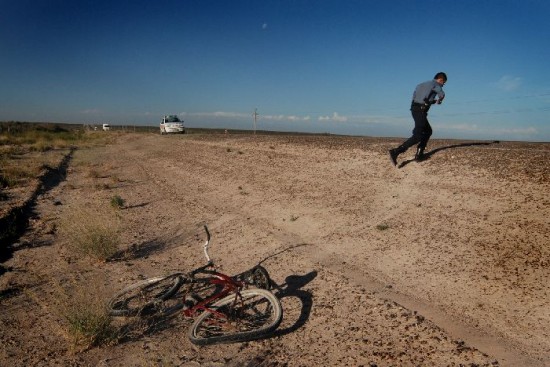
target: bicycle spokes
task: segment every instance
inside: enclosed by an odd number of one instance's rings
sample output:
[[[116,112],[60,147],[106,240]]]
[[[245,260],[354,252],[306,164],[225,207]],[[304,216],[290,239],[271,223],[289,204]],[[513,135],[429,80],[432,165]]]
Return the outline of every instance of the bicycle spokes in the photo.
[[[274,301],[275,297],[267,297],[265,292],[270,293],[263,290],[249,290],[237,295],[228,297],[216,307],[208,310],[201,316],[199,321],[195,322],[192,341],[205,344],[210,343],[202,340],[209,340],[221,342],[230,341],[252,339],[261,335],[280,321],[281,314],[279,308],[275,309],[274,304],[280,307],[280,303]]]

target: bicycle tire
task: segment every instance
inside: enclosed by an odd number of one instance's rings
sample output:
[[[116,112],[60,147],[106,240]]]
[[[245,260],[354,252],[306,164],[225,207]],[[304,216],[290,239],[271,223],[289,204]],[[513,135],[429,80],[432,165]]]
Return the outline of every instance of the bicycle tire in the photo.
[[[267,270],[261,265],[257,265],[251,269],[244,272],[233,277],[238,281],[244,282],[247,285],[251,285],[255,287],[268,290],[272,290],[272,281]]]
[[[238,294],[232,294],[218,301],[211,306],[212,311],[205,311],[195,320],[189,329],[188,336],[192,343],[198,345],[208,345],[220,343],[243,342],[258,339],[272,333],[281,323],[283,312],[279,299],[270,291],[262,289],[248,289],[240,292],[240,300],[236,301]]]
[[[174,295],[182,285],[184,280],[181,274],[177,273],[166,276],[155,277],[146,279],[131,285],[120,291],[112,297],[108,304],[108,311],[110,316],[128,316],[147,315],[153,313],[157,313],[160,309],[161,303]]]
[[[262,289],[271,290],[272,286],[272,282],[268,272],[263,266],[259,265],[258,265],[252,269],[252,283],[257,287]]]

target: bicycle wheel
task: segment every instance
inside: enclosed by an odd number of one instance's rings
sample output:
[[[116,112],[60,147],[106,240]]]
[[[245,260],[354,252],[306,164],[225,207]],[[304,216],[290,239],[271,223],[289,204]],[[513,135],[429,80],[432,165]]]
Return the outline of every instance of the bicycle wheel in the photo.
[[[125,288],[116,294],[108,303],[108,311],[111,316],[128,316],[145,315],[159,312],[162,308],[162,303],[175,294],[183,282],[183,277],[179,274],[170,274],[172,275],[150,278],[136,283]]]
[[[282,319],[282,308],[280,302],[270,291],[262,289],[249,289],[242,291],[238,294],[233,294],[226,297],[213,304],[210,311],[205,311],[197,318],[189,329],[188,336],[192,343],[199,345],[207,345],[211,344],[248,341],[260,338],[274,331],[279,325]]]
[[[252,285],[258,288],[269,290],[271,290],[272,286],[272,282],[268,272],[262,265],[258,265],[253,268],[235,276],[234,278],[247,284],[248,285]]]
[[[259,265],[258,265],[252,269],[252,282],[256,287],[268,290],[270,290],[272,285],[271,279],[268,272],[267,271],[263,266]]]

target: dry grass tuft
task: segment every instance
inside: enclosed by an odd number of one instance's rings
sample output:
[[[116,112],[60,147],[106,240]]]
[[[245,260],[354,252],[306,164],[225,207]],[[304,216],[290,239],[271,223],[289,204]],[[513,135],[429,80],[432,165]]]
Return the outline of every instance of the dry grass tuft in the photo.
[[[50,290],[35,288],[28,288],[24,289],[25,294],[44,309],[56,316],[59,321],[59,327],[70,343],[73,350],[78,351],[89,349],[93,347],[116,344],[120,339],[120,329],[113,325],[113,319],[109,314],[106,304],[104,291],[98,283],[72,281],[62,286],[58,283],[44,282]]]
[[[80,284],[74,283],[70,290],[59,287],[56,288],[56,307],[57,311],[65,321],[69,338],[73,347],[79,349],[87,349],[98,346],[115,344],[119,338],[119,330],[112,325],[112,318],[109,314],[107,309],[104,295],[98,285]]]
[[[112,257],[117,253],[120,242],[120,219],[111,211],[99,209],[70,209],[66,214],[60,225],[60,233],[67,240],[68,248],[75,253],[93,258],[100,261],[106,261]]]
[[[68,331],[72,341],[73,346],[87,349],[92,347],[113,344],[118,340],[118,330],[111,325],[112,319],[104,305],[99,304],[97,299],[93,299],[91,295],[85,299],[77,300],[72,297],[70,303],[66,304],[66,308],[63,315],[67,323]]]

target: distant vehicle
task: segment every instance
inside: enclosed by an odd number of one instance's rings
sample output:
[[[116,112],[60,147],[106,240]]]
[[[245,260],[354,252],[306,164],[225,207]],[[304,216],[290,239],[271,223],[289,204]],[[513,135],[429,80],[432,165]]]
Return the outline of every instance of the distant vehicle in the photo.
[[[109,131],[110,129],[110,125],[108,124],[104,124],[103,123],[102,128],[104,131]]]
[[[160,124],[160,134],[175,133],[185,133],[185,131],[183,123],[177,116],[178,115],[165,115],[162,120]]]

